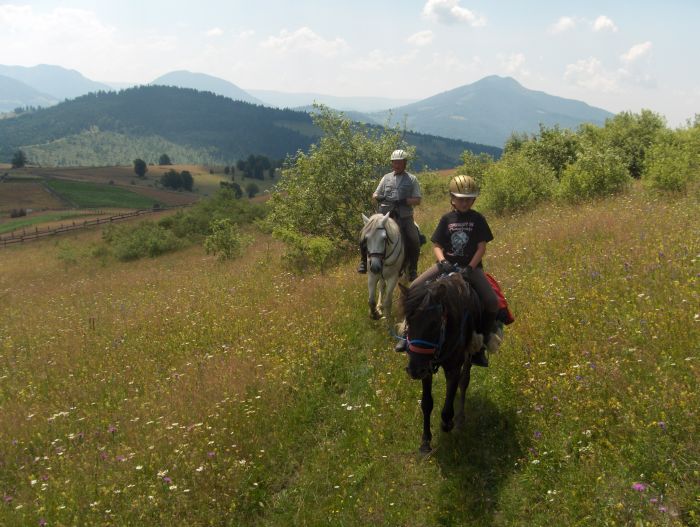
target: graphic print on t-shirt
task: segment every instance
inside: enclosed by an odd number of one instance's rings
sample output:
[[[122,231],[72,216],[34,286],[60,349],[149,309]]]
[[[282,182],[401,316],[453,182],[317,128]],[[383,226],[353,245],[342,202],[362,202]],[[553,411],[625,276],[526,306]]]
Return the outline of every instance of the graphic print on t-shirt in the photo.
[[[452,233],[451,238],[451,243],[454,256],[464,256],[464,250],[469,242],[469,237],[465,231],[457,231]]]

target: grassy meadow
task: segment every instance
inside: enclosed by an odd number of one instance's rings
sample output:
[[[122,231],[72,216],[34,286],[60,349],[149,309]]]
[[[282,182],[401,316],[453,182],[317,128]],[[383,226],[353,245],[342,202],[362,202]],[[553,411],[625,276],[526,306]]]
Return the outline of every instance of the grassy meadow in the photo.
[[[223,264],[197,246],[157,258],[125,263],[99,261],[88,256],[90,244],[99,239],[98,230],[0,250],[0,525],[225,525],[578,526],[601,525],[700,525],[699,360],[700,326],[700,206],[697,196],[671,197],[646,194],[636,185],[629,193],[577,206],[546,205],[528,213],[489,219],[496,238],[489,246],[485,266],[500,280],[516,318],[489,369],[474,368],[464,431],[439,433],[439,409],[445,389],[441,373],[436,377],[433,454],[418,455],[421,429],[420,386],[405,374],[405,356],[395,353],[384,324],[368,319],[365,277],[355,274],[356,257],[324,275],[296,276],[281,269],[279,243],[255,231],[256,242],[241,259]],[[418,220],[428,234],[447,207],[446,199],[431,198],[418,209]],[[431,251],[424,246],[421,269],[431,264]]]
[[[56,193],[76,207],[92,207],[96,208],[105,207],[150,208],[157,202],[152,199],[116,186],[95,184],[95,183],[54,179],[46,180],[46,185]]]

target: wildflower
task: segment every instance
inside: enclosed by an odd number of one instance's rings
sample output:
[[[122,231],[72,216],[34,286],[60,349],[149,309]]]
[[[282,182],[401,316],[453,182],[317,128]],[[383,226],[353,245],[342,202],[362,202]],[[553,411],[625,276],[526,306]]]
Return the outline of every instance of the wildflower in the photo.
[[[211,458],[215,456],[215,452],[211,451],[207,453],[207,455],[210,459]]]
[[[45,519],[43,518],[41,518],[38,523],[39,525],[39,526],[43,527],[47,525],[47,523]]]
[[[535,431],[534,434],[533,433],[535,439],[541,439],[542,435],[543,434],[539,431]]]
[[[3,500],[6,503],[10,503],[13,499],[13,497],[8,495],[4,495]]]
[[[645,483],[639,482],[635,482],[632,486],[633,489],[639,492],[643,492],[647,489],[647,485]]]
[[[163,478],[163,482],[167,484],[172,484],[172,479],[170,477],[166,476],[164,477]]]
[[[663,430],[664,430],[666,429],[666,425],[664,421],[660,421],[657,423],[659,427]]]
[[[110,424],[108,428],[108,432],[112,434],[116,433],[117,429],[115,426]]]

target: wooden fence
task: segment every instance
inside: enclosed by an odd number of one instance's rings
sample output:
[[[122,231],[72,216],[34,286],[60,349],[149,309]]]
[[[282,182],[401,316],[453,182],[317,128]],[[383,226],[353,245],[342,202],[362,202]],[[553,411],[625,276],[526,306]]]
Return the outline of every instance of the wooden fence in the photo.
[[[0,236],[0,247],[5,247],[12,244],[25,242],[86,228],[102,224],[113,223],[121,220],[168,210],[168,208],[158,208],[156,209],[144,209],[123,213],[105,218],[98,218],[90,220],[79,221],[75,221],[65,224],[61,223],[59,227],[47,228],[42,230],[40,227],[18,229],[7,235]]]

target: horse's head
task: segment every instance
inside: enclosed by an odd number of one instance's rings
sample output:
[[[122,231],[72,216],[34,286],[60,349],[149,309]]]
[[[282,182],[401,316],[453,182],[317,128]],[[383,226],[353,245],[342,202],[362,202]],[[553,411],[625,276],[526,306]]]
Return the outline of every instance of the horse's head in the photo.
[[[408,342],[408,364],[406,371],[414,379],[419,380],[433,374],[437,366],[446,354],[452,353],[459,340],[463,341],[465,328],[463,322],[464,304],[459,300],[466,290],[466,285],[460,275],[454,275],[446,278],[408,288],[401,285],[402,297],[402,307],[407,327],[406,335]]]
[[[369,258],[369,268],[372,273],[377,274],[381,273],[387,252],[387,246],[393,242],[392,236],[398,235],[388,228],[389,217],[389,213],[382,215],[376,214],[369,218],[363,215],[364,227],[361,234],[362,238],[366,240]]]
[[[406,335],[408,342],[408,363],[406,371],[413,379],[419,380],[433,374],[433,360],[444,343],[447,313],[445,312],[444,301],[445,288],[443,283],[435,287],[435,284],[422,284],[409,289],[401,285],[403,311],[407,328]]]

